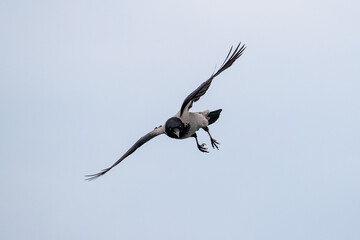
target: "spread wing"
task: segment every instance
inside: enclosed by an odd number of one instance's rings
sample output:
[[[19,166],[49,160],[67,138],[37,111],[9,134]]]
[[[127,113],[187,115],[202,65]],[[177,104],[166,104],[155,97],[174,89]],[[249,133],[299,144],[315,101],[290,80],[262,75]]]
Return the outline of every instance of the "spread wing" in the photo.
[[[244,44],[243,43],[242,47],[240,42],[239,44],[234,51],[233,53],[232,50],[232,46],[227,56],[219,70],[215,73],[213,73],[211,77],[206,81],[201,84],[198,88],[189,95],[186,98],[181,106],[180,115],[181,116],[185,110],[189,110],[192,106],[192,103],[197,101],[201,98],[200,97],[204,95],[210,86],[213,79],[217,76],[222,72],[231,66],[243,53],[246,48]]]
[[[140,138],[124,155],[111,166],[108,168],[104,169],[98,173],[89,175],[85,175],[86,179],[86,180],[91,181],[103,175],[109,171],[123,160],[130,155],[135,151],[141,146],[153,138],[161,134],[165,133],[165,127],[163,126],[156,128],[152,131]]]

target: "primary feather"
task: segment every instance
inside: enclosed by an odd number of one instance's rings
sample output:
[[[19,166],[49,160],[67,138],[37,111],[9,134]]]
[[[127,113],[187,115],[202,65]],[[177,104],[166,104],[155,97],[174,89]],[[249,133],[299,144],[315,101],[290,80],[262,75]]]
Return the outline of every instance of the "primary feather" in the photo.
[[[161,134],[165,133],[165,129],[162,125],[161,127],[157,128],[140,138],[124,155],[111,166],[108,168],[104,169],[98,173],[85,176],[87,181],[88,180],[91,181],[103,175],[109,171],[123,160],[130,155],[141,146],[148,141],[157,136]]]
[[[204,82],[195,90],[189,95],[186,98],[181,106],[180,115],[181,116],[185,110],[185,109],[188,110],[192,107],[192,103],[197,101],[201,98],[200,97],[204,95],[210,86],[213,79],[217,76],[222,72],[231,66],[243,53],[246,48],[244,44],[241,47],[241,43],[240,42],[233,53],[232,52],[232,48],[234,47],[231,47],[229,52],[222,65],[219,70],[215,73],[211,75],[211,76],[208,80]]]

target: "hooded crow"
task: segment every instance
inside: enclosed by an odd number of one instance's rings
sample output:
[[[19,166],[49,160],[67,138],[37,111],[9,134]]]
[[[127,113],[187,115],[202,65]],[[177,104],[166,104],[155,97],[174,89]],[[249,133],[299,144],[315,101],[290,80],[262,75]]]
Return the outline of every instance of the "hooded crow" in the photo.
[[[165,125],[157,127],[152,131],[142,137],[118,160],[108,168],[104,169],[98,173],[85,176],[87,180],[91,181],[103,175],[117,165],[123,160],[130,155],[145,143],[158,135],[165,134],[169,137],[177,139],[185,139],[191,137],[195,138],[198,149],[202,152],[208,152],[205,144],[199,144],[196,133],[200,128],[207,132],[210,138],[212,147],[218,149],[218,143],[210,134],[208,126],[214,123],[219,117],[222,110],[221,109],[213,111],[206,110],[202,112],[189,112],[194,102],[198,101],[206,92],[212,83],[212,80],[222,72],[231,66],[243,53],[246,47],[240,43],[235,50],[231,47],[229,52],[223,63],[218,71],[212,74],[210,78],[202,84],[189,95],[185,99],[180,110],[177,114],[166,121]]]

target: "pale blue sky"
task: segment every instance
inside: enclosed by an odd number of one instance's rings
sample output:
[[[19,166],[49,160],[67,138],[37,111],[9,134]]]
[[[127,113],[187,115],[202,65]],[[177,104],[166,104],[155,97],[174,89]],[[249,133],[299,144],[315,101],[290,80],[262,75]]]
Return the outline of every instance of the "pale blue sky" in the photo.
[[[359,1],[349,1],[227,1],[19,1],[0,1],[0,161],[0,239],[256,239],[360,239],[360,67]],[[199,152],[193,139],[177,141],[163,135],[149,142],[102,178],[92,182],[85,182],[83,175],[94,173],[112,164],[140,137],[165,121],[179,110],[184,98],[211,75],[216,65],[221,64],[231,45],[236,45],[240,40],[248,46],[244,55],[229,69],[216,78],[206,95],[192,107],[194,111],[223,109],[221,117],[211,128],[211,135],[221,143],[219,151],[211,149],[209,155]],[[199,132],[199,140],[210,145],[206,132]]]

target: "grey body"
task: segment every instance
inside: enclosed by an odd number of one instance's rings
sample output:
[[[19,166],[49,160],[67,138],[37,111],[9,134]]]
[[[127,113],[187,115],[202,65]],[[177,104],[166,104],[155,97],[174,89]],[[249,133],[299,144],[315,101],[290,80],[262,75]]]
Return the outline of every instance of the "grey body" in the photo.
[[[208,110],[206,110],[206,111],[198,113],[196,112],[186,112],[180,117],[180,112],[179,112],[174,116],[181,119],[184,124],[190,126],[189,129],[188,133],[178,139],[183,139],[191,137],[191,136],[201,128],[204,128],[208,126],[209,124],[208,119],[206,118],[210,111]]]
[[[98,173],[89,175],[86,175],[87,180],[93,180],[105,174],[145,143],[158,135],[165,134],[169,137],[177,139],[185,139],[191,137],[195,138],[198,149],[203,152],[208,152],[204,144],[199,144],[196,133],[200,129],[202,129],[208,133],[213,148],[218,148],[218,142],[211,137],[208,126],[215,122],[219,117],[222,110],[221,109],[211,112],[208,110],[201,112],[189,112],[194,102],[198,101],[206,92],[210,86],[213,79],[233,64],[242,54],[246,47],[240,43],[232,53],[232,46],[225,60],[219,70],[211,76],[208,80],[204,82],[196,89],[186,97],[179,112],[175,116],[168,119],[165,124],[156,128],[152,131],[142,137],[118,160],[108,168],[104,169]]]

